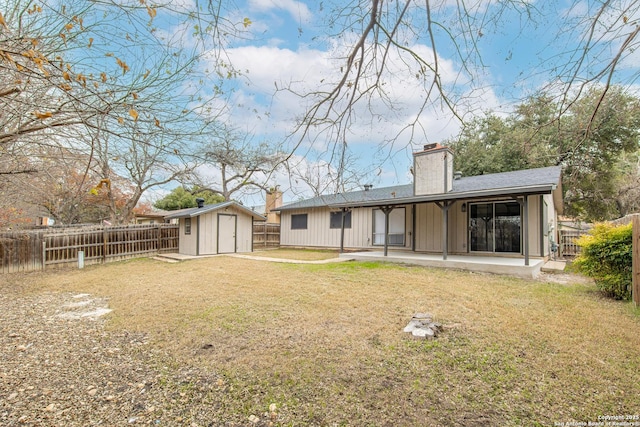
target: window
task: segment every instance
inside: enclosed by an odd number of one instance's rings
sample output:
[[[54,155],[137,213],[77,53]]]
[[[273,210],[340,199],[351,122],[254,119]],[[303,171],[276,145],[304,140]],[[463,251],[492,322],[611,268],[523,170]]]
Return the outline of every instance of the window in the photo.
[[[184,231],[185,235],[190,235],[191,233],[191,218],[185,218]]]
[[[291,229],[294,230],[298,230],[307,229],[307,214],[295,214],[291,216]]]
[[[388,244],[392,246],[404,246],[405,242],[405,208],[394,208],[389,214],[389,231]],[[373,230],[373,245],[384,245],[385,241],[385,215],[383,211],[379,209],[375,209],[373,212],[374,219]]]
[[[342,211],[337,212],[330,212],[330,229],[342,229]],[[344,229],[351,228],[351,211],[346,211],[344,218]]]

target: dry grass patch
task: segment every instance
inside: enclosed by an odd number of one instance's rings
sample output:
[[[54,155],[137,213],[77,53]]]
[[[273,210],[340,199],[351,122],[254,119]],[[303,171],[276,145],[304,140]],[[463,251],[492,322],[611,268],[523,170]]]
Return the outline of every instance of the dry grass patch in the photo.
[[[107,326],[115,332],[124,330],[149,334],[151,345],[167,355],[158,363],[159,389],[176,390],[195,397],[188,408],[180,403],[163,408],[167,417],[180,413],[183,420],[195,420],[198,405],[215,405],[217,418],[209,421],[215,424],[244,425],[251,414],[277,425],[551,425],[555,422],[597,421],[599,415],[638,414],[637,397],[640,393],[640,315],[630,305],[601,298],[590,283],[562,284],[480,274],[375,263],[341,263],[325,265],[294,265],[221,257],[168,264],[145,259],[64,272],[30,275],[20,292],[37,293],[55,291],[85,292],[109,298],[112,313]],[[402,329],[415,312],[431,312],[447,330],[435,341],[414,341],[402,333]],[[186,367],[195,373],[187,380],[174,374]],[[264,414],[273,402],[278,408],[275,415]]]
[[[325,250],[319,249],[315,250],[311,249],[285,249],[279,248],[279,249],[255,251],[251,254],[253,256],[284,259],[311,261],[316,261],[328,259],[337,258],[340,253],[336,250]]]

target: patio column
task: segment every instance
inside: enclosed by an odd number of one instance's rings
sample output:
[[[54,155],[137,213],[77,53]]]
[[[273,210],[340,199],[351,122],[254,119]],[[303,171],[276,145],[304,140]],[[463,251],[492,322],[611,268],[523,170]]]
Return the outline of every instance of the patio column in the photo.
[[[442,202],[434,202],[442,211],[443,219],[442,242],[443,256],[443,260],[447,260],[448,252],[448,213],[449,207],[453,205],[456,201],[446,201]]]
[[[384,250],[384,256],[386,257],[388,253],[389,233],[389,216],[393,209],[393,207],[388,206],[384,206],[380,208],[383,213],[384,213],[385,217],[385,229]]]
[[[347,208],[344,206],[341,210],[341,227],[340,248],[340,253],[344,253],[344,241],[345,221],[345,217],[347,212]]]
[[[518,198],[516,199],[522,208],[523,212],[522,217],[522,233],[524,261],[526,267],[530,265],[529,254],[528,217],[528,196],[524,195],[522,199]]]

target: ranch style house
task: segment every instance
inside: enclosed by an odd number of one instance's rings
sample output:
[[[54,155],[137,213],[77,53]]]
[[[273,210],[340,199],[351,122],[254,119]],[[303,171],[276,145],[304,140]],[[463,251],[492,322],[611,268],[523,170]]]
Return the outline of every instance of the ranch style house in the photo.
[[[519,258],[526,267],[533,261],[541,263],[548,259],[556,248],[558,216],[562,214],[563,206],[561,180],[561,167],[557,166],[465,177],[453,171],[453,153],[450,148],[436,144],[424,145],[424,150],[414,153],[413,172],[413,183],[383,188],[365,186],[364,190],[321,196],[286,204],[276,209],[281,215],[281,247],[340,248],[341,252],[350,251],[377,252],[384,256],[401,251],[406,254],[435,254],[444,261],[450,256],[505,258]]]

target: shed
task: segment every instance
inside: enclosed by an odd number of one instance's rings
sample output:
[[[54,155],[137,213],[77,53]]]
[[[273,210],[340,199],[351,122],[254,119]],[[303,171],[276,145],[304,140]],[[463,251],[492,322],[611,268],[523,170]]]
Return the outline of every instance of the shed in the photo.
[[[253,224],[254,220],[264,221],[266,218],[250,209],[234,201],[229,201],[216,204],[204,205],[200,199],[198,207],[179,210],[165,217],[166,220],[179,219],[179,253],[186,255],[209,255],[253,251]]]

